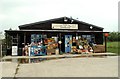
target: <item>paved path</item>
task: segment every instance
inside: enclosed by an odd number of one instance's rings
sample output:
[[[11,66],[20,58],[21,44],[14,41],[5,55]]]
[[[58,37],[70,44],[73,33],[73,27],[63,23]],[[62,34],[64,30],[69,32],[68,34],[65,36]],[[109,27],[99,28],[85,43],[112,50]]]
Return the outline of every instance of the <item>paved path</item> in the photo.
[[[54,55],[40,56],[6,56],[1,59],[3,60],[7,59],[20,58],[57,58],[70,57],[76,57],[89,56],[102,56],[106,55],[111,56],[116,56],[116,54],[115,53],[111,53],[107,52],[108,53],[100,53],[86,54],[68,54],[58,55]]]
[[[118,60],[117,56],[111,56],[113,57],[97,58],[91,58],[93,57],[87,58],[69,58],[53,60],[44,61],[40,63],[23,64],[20,64],[19,69],[16,75],[16,77],[118,77]]]
[[[7,62],[3,62],[1,63],[0,64],[1,66],[2,64],[2,77],[14,77],[15,75],[16,69],[18,64],[17,63]],[[0,76],[1,78],[1,74]]]

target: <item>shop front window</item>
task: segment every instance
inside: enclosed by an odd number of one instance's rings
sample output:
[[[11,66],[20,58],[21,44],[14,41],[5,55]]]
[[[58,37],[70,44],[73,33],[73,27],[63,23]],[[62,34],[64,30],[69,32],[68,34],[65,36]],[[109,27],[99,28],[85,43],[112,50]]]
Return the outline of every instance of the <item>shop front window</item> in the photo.
[[[87,39],[88,42],[93,41],[92,37],[93,38],[95,37],[92,35],[82,35],[82,39],[83,38]]]
[[[31,41],[29,45],[24,47],[23,50],[23,55],[28,55],[32,56],[43,55],[55,54],[59,54],[58,45],[58,35],[49,35],[49,38],[47,34],[31,34]],[[29,49],[30,46],[30,51]]]

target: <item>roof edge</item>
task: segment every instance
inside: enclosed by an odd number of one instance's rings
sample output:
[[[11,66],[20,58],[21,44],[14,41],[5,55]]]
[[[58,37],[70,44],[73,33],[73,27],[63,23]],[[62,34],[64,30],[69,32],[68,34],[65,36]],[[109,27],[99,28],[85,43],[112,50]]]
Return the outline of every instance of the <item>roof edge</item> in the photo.
[[[23,26],[24,27],[31,25],[37,24],[44,23],[48,21],[56,21],[54,20],[64,18],[71,19],[72,19],[76,21],[76,22],[80,22],[80,23],[92,26],[96,27],[103,30],[105,28],[97,26],[89,23],[85,22],[75,19],[64,16],[64,17],[55,18],[42,21],[35,22],[22,25],[18,26],[20,30]]]

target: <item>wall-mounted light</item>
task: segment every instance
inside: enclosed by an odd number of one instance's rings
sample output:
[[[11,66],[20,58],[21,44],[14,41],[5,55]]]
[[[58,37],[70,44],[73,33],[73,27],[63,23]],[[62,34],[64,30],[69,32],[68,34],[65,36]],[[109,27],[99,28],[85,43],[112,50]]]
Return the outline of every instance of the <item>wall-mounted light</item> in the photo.
[[[57,42],[60,44],[63,42],[61,41]]]
[[[90,29],[93,29],[93,26],[90,26]]]
[[[72,18],[71,23],[74,21]]]

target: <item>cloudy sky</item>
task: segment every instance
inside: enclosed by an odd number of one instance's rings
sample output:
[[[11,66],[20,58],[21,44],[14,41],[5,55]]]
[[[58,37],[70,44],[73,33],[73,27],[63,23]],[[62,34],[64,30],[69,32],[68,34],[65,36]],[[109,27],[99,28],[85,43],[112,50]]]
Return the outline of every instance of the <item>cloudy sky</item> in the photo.
[[[78,18],[81,22],[82,21],[99,26],[104,28],[104,31],[118,31],[118,1],[120,0],[0,0],[0,31],[8,30],[9,28],[16,29],[14,30],[18,29],[18,26],[21,25],[29,23],[31,23],[46,20],[54,18],[57,18],[65,16],[70,17],[71,15],[74,19]]]

